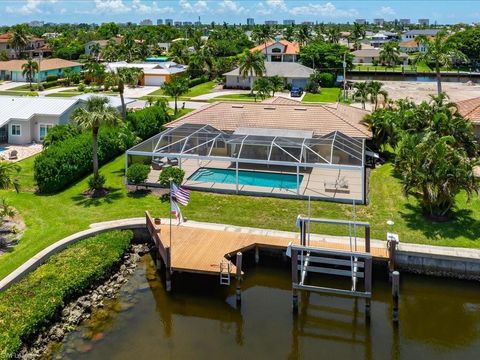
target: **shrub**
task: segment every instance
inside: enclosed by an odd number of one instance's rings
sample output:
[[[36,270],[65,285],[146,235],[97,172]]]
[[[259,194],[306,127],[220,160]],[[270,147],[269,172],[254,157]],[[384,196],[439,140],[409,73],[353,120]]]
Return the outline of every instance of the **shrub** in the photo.
[[[207,75],[203,75],[199,77],[189,80],[189,87],[192,87],[206,82],[210,80],[209,79]]]
[[[163,169],[160,174],[159,180],[161,185],[165,187],[169,187],[170,185],[170,179],[172,179],[172,182],[179,185],[182,183],[185,175],[185,171],[179,168],[173,167],[169,167],[164,169]]]
[[[106,179],[104,175],[100,174],[91,176],[88,180],[88,185],[90,190],[95,190],[102,189],[104,186],[106,182]]]
[[[46,81],[48,82],[52,82],[58,80],[58,77],[55,75],[49,75],[46,77]]]
[[[45,148],[58,143],[65,140],[79,135],[80,133],[78,129],[74,126],[70,124],[65,125],[57,125],[50,129],[47,134],[43,141],[43,145]]]
[[[46,82],[41,84],[41,87],[42,85],[44,89],[46,89],[54,87],[58,85],[56,80],[54,81]]]
[[[46,149],[35,159],[34,168],[34,177],[40,192],[47,193],[56,192],[62,190],[91,172],[92,170],[92,136],[90,132],[85,132],[78,136],[70,138],[50,146]],[[117,128],[105,128],[100,130],[98,138],[98,156],[100,165],[104,164],[121,154],[134,144],[135,140],[134,134],[127,127],[121,127]]]
[[[130,231],[114,231],[95,236],[72,245],[65,250],[53,256],[44,264],[8,289],[0,295],[0,350],[0,359],[13,357],[21,348],[24,341],[31,340],[42,327],[47,327],[53,322],[60,311],[65,304],[83,293],[106,277],[110,271],[119,266],[123,255],[127,251],[134,234]]]
[[[136,185],[137,189],[139,184],[143,183],[147,180],[149,172],[150,172],[150,166],[139,163],[135,163],[135,164],[130,165],[128,169],[127,170],[126,175],[128,182],[132,183],[132,184]]]
[[[84,83],[80,83],[77,88],[78,91],[80,92],[84,92],[86,88],[85,84]]]
[[[147,107],[139,111],[133,112],[128,113],[127,118],[127,123],[132,131],[141,139],[145,139],[157,134],[161,131],[163,125],[169,121],[169,116],[167,112],[166,106],[163,104],[159,104],[159,105]]]
[[[333,87],[335,84],[335,78],[334,74],[330,73],[321,73],[319,76],[319,81],[321,86],[324,87]]]

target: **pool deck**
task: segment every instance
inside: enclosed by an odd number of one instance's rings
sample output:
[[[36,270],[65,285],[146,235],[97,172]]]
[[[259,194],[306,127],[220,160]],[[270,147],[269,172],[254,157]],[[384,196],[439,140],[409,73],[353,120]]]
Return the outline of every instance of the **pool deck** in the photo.
[[[44,147],[40,144],[16,145],[8,144],[2,143],[4,144],[0,144],[0,148],[4,148],[7,149],[3,152],[0,152],[0,157],[8,161],[15,162],[20,161],[37,154],[41,152]],[[9,159],[9,155],[12,150],[17,150],[17,159]]]
[[[351,202],[354,200],[358,203],[362,203],[362,175],[361,171],[349,170],[342,170],[319,168],[314,168],[307,171],[300,170],[300,174],[303,175],[303,180],[300,185],[300,190],[298,195],[296,189],[285,189],[247,185],[238,185],[238,192],[251,195],[296,198],[300,197],[307,198],[347,202]],[[207,161],[185,160],[180,164],[185,173],[185,180],[183,185],[193,190],[228,193],[236,193],[237,189],[235,184],[230,184],[214,182],[207,182],[188,180],[199,168],[233,169],[231,163],[215,161]],[[244,164],[240,169],[245,170],[268,171],[279,173],[295,175],[296,173],[285,167],[279,168],[274,166],[267,170],[264,166],[260,166],[253,164]],[[340,179],[345,179],[348,183],[348,189],[337,189],[329,188],[328,184],[333,184]],[[160,170],[151,170],[148,180],[149,184],[158,182]]]

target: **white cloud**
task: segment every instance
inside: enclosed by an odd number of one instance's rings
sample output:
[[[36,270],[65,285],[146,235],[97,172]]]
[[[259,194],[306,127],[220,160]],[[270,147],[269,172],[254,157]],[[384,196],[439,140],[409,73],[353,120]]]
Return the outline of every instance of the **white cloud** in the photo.
[[[388,6],[383,6],[375,13],[378,15],[382,16],[391,15],[395,15],[396,13],[394,9],[392,7]]]
[[[326,16],[338,18],[348,18],[358,16],[358,11],[355,9],[338,9],[335,5],[330,2],[324,4],[312,3],[302,6],[298,6],[291,8],[290,13],[294,15],[299,15],[322,16]]]
[[[123,2],[123,0],[95,0],[95,12],[110,13],[126,13],[131,11],[132,9]]]
[[[207,2],[204,0],[199,0],[195,2],[191,2],[187,0],[180,0],[179,3],[182,12],[187,13],[201,13],[205,12],[209,10]]]
[[[256,12],[257,13],[263,15],[269,15],[273,13],[273,11],[271,7],[265,6],[263,2],[259,2],[255,10]]]
[[[273,10],[286,11],[288,10],[287,6],[284,0],[266,0],[266,2],[267,6],[273,9]]]
[[[232,0],[224,0],[219,3],[219,12],[224,13],[224,12],[228,12],[234,14],[243,14],[247,12],[247,9],[241,5],[239,5],[236,1]]]
[[[160,13],[173,13],[174,11],[173,7],[168,6],[164,7],[160,7],[158,6],[156,1],[149,3],[142,2],[141,0],[133,0],[132,2],[132,6],[133,10],[139,13],[145,14]]]
[[[39,0],[27,0],[23,5],[19,7],[17,6],[8,6],[4,9],[8,13],[14,13],[26,15],[36,13],[40,13],[42,12],[40,8],[39,7],[43,1]]]

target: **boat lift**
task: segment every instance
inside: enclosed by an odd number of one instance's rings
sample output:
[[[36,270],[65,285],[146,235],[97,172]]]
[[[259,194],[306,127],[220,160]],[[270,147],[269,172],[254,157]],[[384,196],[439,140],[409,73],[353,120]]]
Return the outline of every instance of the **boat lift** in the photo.
[[[370,315],[372,287],[372,256],[370,252],[370,223],[356,221],[355,215],[353,220],[343,220],[314,218],[299,216],[296,221],[300,229],[300,245],[291,244],[288,249],[291,256],[292,270],[293,311],[298,311],[298,290],[365,298],[365,306],[366,316]],[[324,224],[345,225],[349,226],[350,250],[342,249],[336,250],[313,246],[310,240],[311,224]],[[350,290],[338,288],[318,286],[306,283],[308,272],[350,277],[352,281]],[[357,243],[357,227],[363,227],[365,234],[365,244],[359,247]],[[363,279],[363,290],[359,289],[358,282]]]

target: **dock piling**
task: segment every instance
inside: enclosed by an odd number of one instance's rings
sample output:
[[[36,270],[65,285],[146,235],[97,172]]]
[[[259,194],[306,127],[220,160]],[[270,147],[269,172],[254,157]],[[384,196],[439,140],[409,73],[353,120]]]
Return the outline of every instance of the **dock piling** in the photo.
[[[397,270],[392,273],[392,289],[393,307],[393,311],[392,318],[394,322],[398,322],[399,304],[399,282],[400,274]]]
[[[296,288],[295,290],[295,285],[299,284],[298,283],[298,250],[296,250],[292,249],[291,258],[291,264],[292,264],[291,268],[292,272],[292,285],[294,285],[292,288],[292,299],[293,311],[296,313],[298,310],[298,292]]]
[[[365,292],[369,293],[371,295],[370,296],[366,298],[365,307],[365,314],[367,318],[369,318],[371,313],[371,303],[372,283],[372,257],[365,259],[365,265],[364,263],[365,269],[364,268],[365,288]]]
[[[241,304],[241,286],[242,266],[242,254],[241,252],[237,252],[236,257],[236,300],[237,304]]]
[[[166,256],[167,260],[165,266],[165,274],[166,286],[166,290],[167,292],[171,292],[171,251],[170,247],[167,247],[166,250]]]
[[[258,264],[259,264],[259,256],[260,258],[259,249],[257,245],[255,248],[255,263]]]

